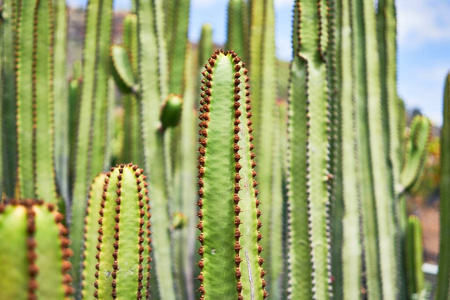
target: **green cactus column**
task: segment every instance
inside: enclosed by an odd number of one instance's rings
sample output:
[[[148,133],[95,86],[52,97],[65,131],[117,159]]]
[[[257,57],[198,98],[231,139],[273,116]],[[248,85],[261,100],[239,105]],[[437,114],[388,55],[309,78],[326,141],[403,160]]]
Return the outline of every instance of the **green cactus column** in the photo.
[[[249,44],[249,36],[247,23],[248,21],[248,3],[244,0],[230,0],[228,4],[227,34],[226,49],[235,51],[238,55],[239,53],[246,62],[248,56]]]
[[[45,204],[41,201],[26,200],[22,201],[10,200],[8,205],[0,204],[0,299],[44,299],[55,300],[69,298],[73,292],[69,273],[71,266],[68,259],[72,252],[68,249],[69,241],[66,237],[67,229],[60,223],[64,218],[61,214],[57,213],[53,204]]]
[[[164,160],[164,130],[160,123],[160,106],[167,92],[166,82],[164,78],[166,73],[165,66],[165,51],[161,44],[164,39],[159,27],[155,26],[162,18],[161,0],[154,4],[151,0],[137,0],[139,59],[138,57],[140,89],[139,97],[141,112],[141,125],[144,153],[145,168],[149,175],[150,197],[153,202],[152,212],[154,228],[152,239],[153,247],[153,263],[156,275],[156,285],[152,285],[152,295],[159,294],[161,299],[174,300],[175,298],[172,252],[170,237],[170,229],[166,175]]]
[[[374,185],[371,171],[369,126],[367,121],[368,115],[367,88],[368,83],[366,80],[365,33],[365,25],[363,10],[363,0],[352,0],[351,5],[352,29],[353,83],[353,91],[355,99],[357,124],[356,122],[358,158],[357,170],[361,200],[361,212],[364,253],[365,279],[367,287],[367,294],[370,299],[381,299],[381,283],[379,259],[377,219],[375,206],[374,189]]]
[[[211,24],[207,23],[202,25],[201,34],[200,39],[198,43],[198,83],[196,91],[199,91],[201,85],[203,66],[207,61],[213,51],[213,47],[214,47],[212,39],[212,35],[213,31],[212,30]]]
[[[3,190],[7,197],[14,197],[15,190],[17,165],[16,128],[16,113],[15,76],[3,76],[1,93],[2,101],[2,123],[3,129],[1,132],[1,136],[3,147],[2,151],[3,165],[1,170],[3,179]],[[2,18],[1,22],[2,30],[2,56],[0,56],[3,74],[13,74],[16,72],[15,67],[15,60],[10,58],[15,57],[16,15],[16,0],[6,0],[2,2]]]
[[[129,164],[127,165],[120,165],[103,175],[99,175],[94,181],[91,189],[85,222],[84,266],[82,284],[82,292],[83,298],[88,299],[94,297],[98,299],[148,299],[149,295],[151,251],[150,242],[150,201],[147,195],[145,177],[142,170],[136,165]]]
[[[294,55],[294,60],[291,66],[291,74],[289,120],[289,148],[288,195],[289,241],[288,249],[289,271],[289,299],[327,299],[331,298],[330,271],[329,235],[328,220],[329,200],[328,181],[331,177],[328,170],[329,158],[329,114],[327,68],[325,60],[325,54],[328,48],[328,32],[327,1],[321,1],[314,3],[307,1],[296,1],[294,13],[294,35],[293,39]]]
[[[19,195],[23,198],[31,198],[38,197],[52,203],[57,203],[54,167],[54,145],[53,78],[53,1],[37,1],[33,3],[18,3],[18,13],[16,47],[16,105],[18,164],[18,173]]]
[[[53,91],[54,101],[55,159],[55,169],[59,192],[65,201],[68,208],[69,203],[69,153],[70,149],[69,138],[69,117],[68,94],[67,63],[67,48],[68,14],[65,0],[59,0],[54,2],[55,29],[54,40],[54,68]]]
[[[363,5],[365,48],[366,78],[367,96],[367,117],[368,123],[371,167],[371,171],[374,187],[374,193],[378,235],[378,246],[382,293],[383,299],[395,299],[398,293],[397,268],[397,262],[394,247],[395,243],[394,198],[392,187],[388,174],[389,170],[387,158],[385,151],[385,144],[384,127],[385,121],[383,117],[382,92],[380,85],[380,62],[378,50],[375,10],[372,0],[364,0]]]
[[[253,124],[256,131],[255,140],[257,160],[258,181],[261,183],[260,188],[261,196],[260,194],[262,216],[261,217],[262,222],[265,226],[261,228],[261,233],[266,238],[261,241],[262,248],[267,251],[266,255],[269,262],[267,266],[269,274],[272,257],[269,245],[272,239],[271,234],[271,230],[281,231],[281,228],[274,228],[270,226],[271,222],[273,180],[272,176],[274,153],[273,147],[274,141],[273,125],[275,121],[276,83],[275,37],[275,17],[273,0],[253,0],[251,4],[250,51],[250,76],[252,79],[252,98],[255,107]],[[267,282],[271,282],[270,277]],[[270,294],[270,284],[268,287]]]
[[[79,114],[75,154],[74,177],[74,184],[72,192],[72,203],[70,231],[70,235],[72,242],[71,246],[74,253],[72,260],[74,271],[74,281],[78,287],[80,274],[79,270],[81,253],[81,246],[85,205],[87,200],[89,184],[95,176],[103,170],[105,160],[106,132],[106,119],[108,92],[109,64],[109,56],[112,14],[112,0],[89,0],[87,8],[85,26],[86,30],[85,37],[83,64],[83,82],[78,109]]]
[[[341,59],[341,77],[340,96],[342,116],[341,122],[342,172],[343,200],[343,206],[344,210],[342,222],[343,231],[342,238],[342,253],[343,299],[359,299],[361,296],[361,281],[362,251],[360,235],[360,198],[357,174],[357,155],[356,114],[355,98],[353,94],[352,51],[351,4],[350,0],[341,1],[342,19],[342,25],[338,30],[342,30],[341,37],[341,47],[340,51]]]
[[[414,294],[420,294],[425,286],[425,281],[424,274],[422,270],[423,260],[423,244],[422,227],[419,218],[415,216],[410,216],[408,222],[406,237],[406,249],[405,253],[406,267],[406,274],[408,293],[408,297],[412,299]]]
[[[440,250],[439,263],[438,286],[436,296],[436,300],[441,300],[448,299],[450,292],[450,218],[448,217],[450,214],[450,154],[448,150],[450,147],[450,73],[448,73],[445,81],[444,98],[443,125],[441,135],[441,174],[440,197]]]
[[[258,195],[254,178],[257,174],[254,170],[251,119],[251,107],[247,72],[238,56],[233,52],[222,52],[216,51],[205,66],[204,81],[200,112],[199,183],[199,225],[201,246],[199,252],[202,257],[199,263],[201,271],[199,278],[201,284],[200,291],[202,295],[199,299],[262,299],[266,297],[264,275],[261,265],[264,261],[259,255],[262,249],[258,243],[262,237],[259,231],[261,227]]]

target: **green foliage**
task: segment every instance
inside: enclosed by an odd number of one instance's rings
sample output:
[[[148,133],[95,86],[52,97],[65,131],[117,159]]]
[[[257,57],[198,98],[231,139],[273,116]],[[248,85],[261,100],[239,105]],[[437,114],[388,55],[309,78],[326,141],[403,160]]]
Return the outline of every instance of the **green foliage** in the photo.
[[[183,100],[179,95],[170,94],[165,101],[162,106],[161,111],[160,118],[162,129],[163,131],[171,127],[175,127],[180,121],[182,110],[182,106]]]
[[[235,298],[252,298],[261,299],[267,296],[264,290],[266,283],[262,278],[265,273],[260,266],[264,261],[259,255],[262,249],[258,243],[261,238],[259,215],[259,200],[256,199],[257,195],[253,157],[252,132],[250,125],[251,109],[247,72],[238,56],[233,52],[222,52],[216,51],[205,66],[200,113],[199,184],[199,225],[201,246],[199,252],[202,257],[199,263],[202,299]]]
[[[44,299],[55,300],[70,297],[73,292],[69,273],[71,266],[68,259],[71,254],[67,237],[67,230],[61,223],[63,216],[56,212],[54,204],[44,204],[43,201],[31,200],[20,201],[16,200],[10,200],[7,205],[0,204],[0,299]]]

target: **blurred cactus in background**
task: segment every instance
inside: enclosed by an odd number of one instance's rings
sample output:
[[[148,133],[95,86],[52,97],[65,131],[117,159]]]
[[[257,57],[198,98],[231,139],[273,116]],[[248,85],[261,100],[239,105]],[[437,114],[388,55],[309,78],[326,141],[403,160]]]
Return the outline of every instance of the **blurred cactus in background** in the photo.
[[[292,45],[293,58],[290,64],[276,60],[274,0],[228,0],[226,50],[214,50],[211,25],[204,23],[197,46],[187,39],[191,0],[132,0],[130,13],[123,14],[122,36],[113,36],[113,0],[88,0],[85,16],[85,31],[82,61],[74,62],[68,77],[68,18],[65,0],[4,0],[2,4],[1,32],[0,143],[0,299],[60,299],[73,296],[77,299],[250,299],[408,299],[429,293],[422,269],[423,257],[421,224],[417,217],[407,215],[408,195],[420,189],[434,127],[428,118],[418,115],[407,124],[406,109],[397,92],[397,26],[395,0],[346,0],[293,1]],[[446,82],[441,150],[441,240],[438,300],[449,298],[449,288],[448,195],[449,77]],[[73,289],[67,259],[72,252]],[[40,199],[44,201],[10,200],[6,198]],[[69,233],[60,223],[69,224]]]

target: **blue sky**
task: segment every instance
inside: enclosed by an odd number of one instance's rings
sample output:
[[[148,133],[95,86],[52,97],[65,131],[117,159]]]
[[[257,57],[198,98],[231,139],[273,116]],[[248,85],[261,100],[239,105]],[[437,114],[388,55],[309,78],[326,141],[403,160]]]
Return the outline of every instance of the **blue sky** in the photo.
[[[450,69],[450,0],[397,0],[398,28],[398,86],[399,94],[405,101],[408,109],[417,107],[426,115],[431,118],[434,124],[439,126],[442,122],[442,108],[443,86],[445,75]],[[191,12],[189,32],[190,41],[197,42],[202,24],[207,22],[212,24],[214,32],[214,41],[218,44],[224,44],[226,33],[226,12],[227,0],[191,0]],[[276,30],[277,56],[282,59],[288,60],[292,57],[290,43],[293,0],[274,0],[276,11]],[[115,0],[115,9],[127,9],[129,5],[129,0]],[[87,0],[68,0],[68,4],[83,5]]]

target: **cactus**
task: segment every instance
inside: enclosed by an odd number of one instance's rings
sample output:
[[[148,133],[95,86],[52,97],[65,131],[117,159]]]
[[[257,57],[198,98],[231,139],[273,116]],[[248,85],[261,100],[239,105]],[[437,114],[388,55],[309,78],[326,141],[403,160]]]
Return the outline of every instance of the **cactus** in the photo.
[[[328,114],[327,68],[324,55],[328,47],[326,11],[328,7],[326,1],[320,1],[318,5],[308,2],[296,1],[294,13],[294,33],[293,41],[294,49],[294,60],[291,66],[291,74],[289,120],[289,150],[288,159],[289,163],[288,180],[288,210],[289,240],[288,247],[290,299],[306,299],[310,298],[327,299],[331,297],[329,254],[328,206],[329,202],[328,180],[331,176],[328,172],[328,154],[329,148],[328,125],[329,121]],[[307,19],[309,26],[303,26]],[[307,38],[315,35],[315,39]]]
[[[54,24],[55,28],[54,45],[54,54],[53,58],[54,64],[53,94],[54,100],[54,108],[55,152],[55,164],[56,178],[58,185],[58,191],[65,201],[67,207],[69,207],[69,153],[70,149],[69,136],[69,124],[67,121],[69,117],[68,90],[68,83],[66,78],[67,68],[66,64],[67,60],[67,29],[68,14],[66,6],[66,1],[62,0],[54,1]]]
[[[248,57],[248,29],[247,25],[248,13],[248,5],[245,0],[230,0],[228,4],[227,36],[226,49],[232,50],[241,55],[245,62]]]
[[[54,204],[43,204],[43,201],[23,200],[25,201],[10,200],[8,205],[0,204],[0,299],[62,299],[70,296],[73,292],[69,272],[72,265],[67,261],[70,255],[69,241],[66,237],[68,231],[61,223],[63,216],[56,212]]]
[[[382,94],[380,86],[380,61],[377,49],[377,40],[375,10],[373,6],[373,1],[368,0],[364,0],[363,5],[365,50],[366,76],[367,88],[367,111],[370,146],[371,171],[373,180],[375,204],[377,219],[379,261],[380,265],[380,272],[382,291],[384,299],[394,299],[398,293],[397,287],[398,281],[397,265],[394,247],[395,243],[394,210],[393,208],[394,194],[390,180],[388,163],[385,153],[385,138],[383,129],[383,125],[386,120],[383,119]]]
[[[400,180],[403,190],[407,190],[413,186],[419,181],[420,175],[426,160],[428,147],[431,136],[431,132],[432,126],[430,120],[422,116],[416,116],[412,121],[410,128],[409,136],[406,142],[405,153],[403,168],[400,174]]]
[[[186,53],[186,49],[188,42],[187,36],[189,17],[190,0],[174,0],[171,19],[167,19],[167,24],[170,22],[174,23],[169,27],[172,31],[168,33],[168,41],[167,43],[169,68],[169,93],[182,94],[184,81],[183,82]]]
[[[270,268],[272,258],[269,245],[272,239],[271,230],[281,231],[281,228],[274,228],[270,226],[271,220],[273,182],[272,175],[274,134],[273,127],[275,112],[276,90],[275,30],[275,17],[273,0],[264,1],[262,0],[253,0],[251,4],[250,51],[250,76],[252,79],[252,99],[254,103],[255,110],[253,123],[256,130],[255,141],[259,177],[261,196],[261,208],[262,213],[261,220],[263,224],[267,224],[260,230],[265,239],[261,241],[261,245],[266,251],[269,262],[267,266],[269,274],[271,273]],[[272,278],[268,278],[269,283]],[[270,294],[270,284],[268,288]]]
[[[82,295],[85,300],[93,297],[100,299],[114,299],[119,298],[128,299],[135,298],[140,299],[149,297],[150,271],[150,241],[150,207],[143,170],[136,165],[129,164],[118,166],[106,174],[99,175],[93,182],[86,212],[85,226],[84,259],[82,278]]]
[[[89,0],[86,16],[86,28],[83,63],[83,81],[79,106],[76,147],[75,149],[74,182],[72,193],[72,203],[70,231],[71,235],[73,252],[72,263],[74,270],[74,281],[78,287],[79,281],[79,271],[81,252],[81,243],[83,232],[83,221],[84,209],[87,198],[89,185],[92,179],[103,170],[105,161],[109,160],[104,154],[106,143],[106,120],[108,92],[110,36],[111,32],[112,0],[101,1],[95,0]],[[91,56],[90,53],[97,53]]]
[[[56,203],[57,199],[55,181],[53,151],[54,138],[52,81],[53,77],[53,59],[52,55],[53,39],[53,6],[52,1],[39,1],[32,5],[20,3],[18,5],[16,50],[16,88],[17,124],[18,180],[19,195],[23,198],[32,198],[36,196],[52,203]]]
[[[441,300],[448,299],[450,292],[450,218],[448,217],[450,213],[450,154],[447,149],[450,149],[450,72],[446,75],[444,94],[443,125],[441,135],[441,174],[440,197],[440,237],[438,285],[436,295],[436,300]]]
[[[203,25],[201,31],[201,35],[198,45],[199,43],[198,50],[198,70],[199,77],[198,82],[197,91],[200,90],[201,83],[202,77],[201,72],[202,74],[204,63],[206,62],[213,51],[212,30],[211,24],[207,23]]]
[[[200,198],[198,202],[200,209],[198,213],[200,220],[198,226],[201,232],[199,238],[201,245],[199,252],[202,257],[199,263],[202,299],[235,298],[241,299],[246,298],[261,299],[268,295],[264,290],[266,283],[262,278],[265,273],[260,266],[264,261],[259,255],[262,250],[257,241],[261,240],[259,214],[255,176],[253,154],[250,104],[247,72],[239,58],[234,52],[222,52],[216,51],[205,66],[204,81],[200,112],[200,119],[199,194]]]
[[[2,102],[2,143],[3,147],[2,151],[3,167],[0,171],[3,173],[3,186],[4,194],[9,197],[14,197],[15,191],[17,164],[17,150],[16,145],[17,141],[16,126],[16,113],[15,76],[7,76],[3,75],[1,94]],[[7,0],[2,2],[1,20],[2,32],[2,57],[1,55],[2,63],[1,69],[4,74],[14,74],[15,70],[15,61],[11,58],[15,55],[16,25],[17,6],[14,0]]]
[[[342,240],[342,267],[343,280],[342,284],[343,294],[343,299],[356,299],[360,298],[361,267],[362,263],[361,255],[362,250],[360,236],[360,230],[359,226],[360,218],[359,212],[360,206],[359,190],[357,174],[357,152],[356,143],[357,137],[354,129],[356,126],[356,112],[355,97],[353,96],[352,81],[353,77],[352,62],[352,44],[351,21],[350,16],[351,12],[350,1],[342,1],[342,5],[341,44],[340,55],[341,53],[341,77],[340,104],[342,112],[341,126],[342,168],[343,204],[344,210],[342,224],[343,229]]]
[[[164,144],[164,134],[158,121],[160,116],[159,107],[167,94],[165,62],[166,53],[161,43],[165,44],[160,27],[153,24],[161,25],[162,1],[156,1],[154,6],[150,0],[137,0],[139,52],[138,62],[140,89],[139,99],[141,114],[141,125],[143,145],[143,152],[146,170],[151,170],[149,175],[150,196],[154,204],[152,209],[153,221],[155,225],[153,235],[153,262],[156,275],[157,284],[152,286],[152,294],[158,293],[162,299],[170,300],[175,299],[173,268],[171,257],[172,250],[169,233],[168,190],[166,179],[166,172],[163,158],[165,153]]]
[[[425,281],[424,274],[422,270],[423,260],[422,231],[422,227],[419,219],[415,216],[410,216],[408,221],[408,225],[406,237],[406,249],[407,247],[406,256],[406,274],[409,297],[413,299],[413,294],[420,294],[423,290],[425,286]]]

